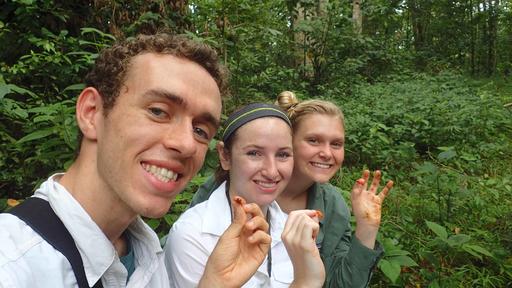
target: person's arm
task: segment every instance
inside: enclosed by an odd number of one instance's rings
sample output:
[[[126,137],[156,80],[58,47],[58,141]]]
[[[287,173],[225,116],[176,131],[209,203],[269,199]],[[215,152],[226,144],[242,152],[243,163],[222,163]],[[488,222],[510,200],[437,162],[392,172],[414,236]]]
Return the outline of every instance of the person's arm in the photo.
[[[333,189],[329,188],[323,190],[329,196],[323,199],[326,204],[326,220],[323,227],[325,233],[322,254],[327,273],[327,278],[324,287],[367,287],[370,281],[372,271],[383,253],[383,249],[375,239],[378,229],[369,232],[365,226],[366,223],[357,222],[356,229],[360,229],[357,234],[352,234],[352,230],[350,224],[350,212],[345,202],[337,190],[333,187],[329,185]],[[374,199],[373,196],[380,197],[375,195],[380,178],[380,174],[377,180],[377,184],[373,189],[373,194],[368,190],[366,190],[363,182],[358,180],[354,186],[352,194],[352,200],[354,200],[354,196],[366,196],[366,199],[357,199],[355,203],[358,216],[367,217],[367,212],[371,215],[377,215],[361,208],[360,204],[367,205],[366,201]],[[384,199],[392,185],[388,181],[388,184],[379,195]],[[371,237],[366,238],[362,237],[366,244],[363,244],[357,236],[363,234]],[[367,182],[369,173],[363,173],[362,181]],[[378,220],[380,226],[380,205],[378,211]],[[364,191],[365,195],[361,195]]]
[[[264,260],[270,247],[271,242],[271,238],[268,232],[269,226],[265,219],[261,210],[256,204],[246,204],[245,200],[240,197],[235,197],[235,201],[231,203],[234,210],[234,218],[232,223],[223,234],[217,243],[207,262],[205,270],[198,287],[207,288],[225,287],[228,288],[240,287],[250,279],[255,273]]]
[[[290,287],[298,288],[301,287],[322,287],[325,279],[325,270],[315,241],[319,231],[318,216],[317,211],[313,210],[297,210],[290,213],[286,222],[282,235],[282,239],[293,265],[294,279]]]

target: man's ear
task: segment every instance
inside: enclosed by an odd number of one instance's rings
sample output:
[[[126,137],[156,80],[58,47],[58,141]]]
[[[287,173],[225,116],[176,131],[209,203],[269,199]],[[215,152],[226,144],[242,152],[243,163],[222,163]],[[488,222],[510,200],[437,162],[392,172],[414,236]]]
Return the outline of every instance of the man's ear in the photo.
[[[227,171],[230,170],[231,163],[230,162],[229,151],[226,151],[224,144],[224,142],[220,141],[218,141],[216,146],[219,157],[220,163],[222,168]]]
[[[85,138],[95,140],[97,139],[97,135],[98,121],[102,116],[103,110],[102,106],[103,104],[102,98],[98,90],[92,87],[86,87],[81,93],[78,98],[76,105],[76,115],[77,123],[79,128],[82,132]]]

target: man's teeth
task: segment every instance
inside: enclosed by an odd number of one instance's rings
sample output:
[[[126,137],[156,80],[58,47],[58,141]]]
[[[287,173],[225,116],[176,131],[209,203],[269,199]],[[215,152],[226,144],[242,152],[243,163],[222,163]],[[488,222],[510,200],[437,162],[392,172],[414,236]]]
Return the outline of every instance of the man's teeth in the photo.
[[[142,166],[146,171],[150,173],[158,179],[163,182],[165,182],[176,181],[178,174],[170,170],[165,168],[143,163]]]
[[[259,181],[255,181],[256,183],[257,184],[264,187],[265,188],[270,188],[274,187],[277,183],[278,182],[267,182]]]
[[[312,165],[319,168],[326,169],[330,168],[333,165],[321,163],[315,162],[311,162]]]

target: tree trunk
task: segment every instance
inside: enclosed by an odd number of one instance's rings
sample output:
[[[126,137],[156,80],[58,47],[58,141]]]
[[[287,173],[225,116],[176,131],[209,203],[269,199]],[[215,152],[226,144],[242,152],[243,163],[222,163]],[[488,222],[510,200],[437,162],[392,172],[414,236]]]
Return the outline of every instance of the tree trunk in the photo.
[[[488,0],[488,33],[487,31],[488,38],[487,61],[487,75],[490,76],[494,75],[496,68],[496,50],[497,36],[498,38],[497,31],[497,16],[498,10],[499,0]]]
[[[471,28],[470,41],[470,63],[471,75],[475,76],[475,44],[476,28],[476,24],[474,20],[473,11],[473,1],[471,0],[469,2],[469,23]]]
[[[358,35],[362,34],[362,24],[361,5],[361,0],[353,0],[353,12],[352,16],[354,33]]]

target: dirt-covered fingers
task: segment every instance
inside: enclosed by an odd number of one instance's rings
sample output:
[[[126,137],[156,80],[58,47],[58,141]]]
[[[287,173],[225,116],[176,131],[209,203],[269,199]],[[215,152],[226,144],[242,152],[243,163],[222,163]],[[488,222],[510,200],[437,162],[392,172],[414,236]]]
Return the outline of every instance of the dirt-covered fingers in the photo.
[[[369,191],[374,194],[376,194],[378,188],[380,184],[382,174],[380,170],[376,170],[373,174],[373,178],[371,186]]]
[[[385,186],[379,194],[378,196],[382,201],[386,198],[389,193],[389,192],[392,188],[394,184],[394,182],[390,180],[389,180]]]

